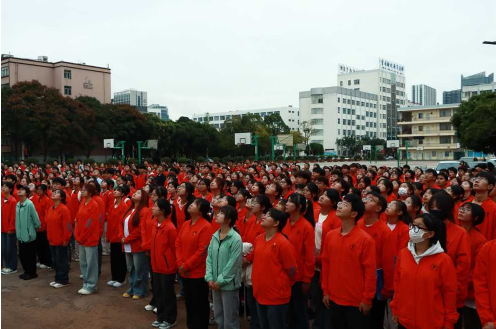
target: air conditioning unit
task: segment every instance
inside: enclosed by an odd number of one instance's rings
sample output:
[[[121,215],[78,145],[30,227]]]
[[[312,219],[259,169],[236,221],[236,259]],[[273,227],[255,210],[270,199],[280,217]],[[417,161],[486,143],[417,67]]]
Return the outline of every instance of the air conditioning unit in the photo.
[[[44,62],[48,62],[48,56],[38,56],[38,61]]]

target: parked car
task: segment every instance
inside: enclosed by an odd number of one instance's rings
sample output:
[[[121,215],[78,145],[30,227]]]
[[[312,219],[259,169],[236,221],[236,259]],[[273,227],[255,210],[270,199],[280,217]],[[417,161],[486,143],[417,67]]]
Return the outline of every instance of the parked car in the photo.
[[[461,164],[460,163],[459,161],[440,161],[436,167],[435,168],[436,171],[438,172],[443,169],[449,169],[447,168],[452,167],[459,168],[457,167]]]
[[[384,159],[386,160],[394,160],[394,157],[390,156],[389,156]]]

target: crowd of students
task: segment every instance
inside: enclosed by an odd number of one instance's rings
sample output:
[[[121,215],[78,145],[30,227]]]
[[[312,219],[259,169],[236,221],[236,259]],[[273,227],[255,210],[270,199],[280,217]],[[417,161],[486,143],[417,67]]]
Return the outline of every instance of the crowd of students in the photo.
[[[492,164],[471,169],[462,166],[437,172],[433,169],[389,168],[356,164],[337,166],[304,165],[247,161],[243,163],[179,165],[153,164],[104,166],[57,163],[38,166],[21,162],[12,167],[2,165],[2,203],[1,234],[3,275],[17,273],[18,256],[24,273],[18,276],[25,281],[37,278],[37,268],[55,270],[52,288],[68,287],[71,259],[79,262],[82,282],[81,295],[97,293],[103,255],[110,255],[111,276],[106,285],[117,288],[127,286],[123,297],[138,300],[148,297],[150,279],[153,294],[145,309],[158,315],[152,327],[169,328],[177,325],[177,298],[185,298],[187,328],[207,328],[212,320],[210,316],[213,304],[213,319],[219,328],[240,328],[240,311],[246,306],[252,328],[340,328],[496,328],[496,177]]]

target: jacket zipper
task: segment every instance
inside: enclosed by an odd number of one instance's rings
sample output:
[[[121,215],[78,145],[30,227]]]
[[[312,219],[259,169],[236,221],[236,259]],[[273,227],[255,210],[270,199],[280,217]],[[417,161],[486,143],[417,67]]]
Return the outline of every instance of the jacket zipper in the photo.
[[[154,238],[154,249],[156,249],[156,239],[158,232],[158,227]],[[150,249],[150,253],[151,255],[151,251]]]
[[[168,260],[167,259],[165,254],[164,253],[163,257],[166,263],[166,267],[169,268]]]

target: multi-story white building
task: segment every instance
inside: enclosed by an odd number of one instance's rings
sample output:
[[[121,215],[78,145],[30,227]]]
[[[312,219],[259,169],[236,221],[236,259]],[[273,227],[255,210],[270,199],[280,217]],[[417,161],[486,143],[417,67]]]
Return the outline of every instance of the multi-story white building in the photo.
[[[437,103],[436,89],[429,86],[422,84],[418,84],[420,85],[413,85],[412,88],[412,93],[411,97],[412,103],[421,104],[419,105],[425,106],[432,105],[436,105]]]
[[[138,91],[134,89],[129,89],[120,92],[116,92],[114,93],[113,104],[128,104],[134,106],[147,106],[147,92],[142,91]]]
[[[220,129],[223,125],[225,121],[237,116],[243,116],[247,114],[258,114],[262,117],[272,114],[279,114],[286,125],[293,131],[297,131],[299,127],[300,123],[299,117],[300,115],[299,109],[291,106],[286,107],[282,107],[262,109],[250,110],[243,110],[213,113],[194,114],[192,120],[199,122],[208,122],[216,127]]]
[[[160,118],[165,121],[165,120],[169,120],[169,117],[168,110],[167,106],[163,106],[158,104],[151,104],[151,105],[147,107],[147,113],[153,113],[157,115]]]
[[[377,137],[384,139],[396,139],[399,130],[397,125],[398,117],[398,108],[408,104],[406,89],[406,80],[403,66],[383,59],[379,59],[379,68],[371,70],[359,70],[351,69],[343,65],[338,66],[340,71],[337,77],[338,86],[364,92],[374,94],[378,96],[378,118],[381,125],[386,123],[386,130],[382,132],[377,131]]]
[[[379,120],[379,102],[376,94],[340,87],[328,87],[326,88],[313,88],[309,91],[299,92],[300,119],[302,122],[306,121],[312,123],[313,133],[310,137],[310,142],[322,144],[327,154],[337,154],[338,150],[336,141],[346,136],[366,136],[378,138],[386,133],[386,125],[385,120]]]
[[[462,101],[468,101],[470,97],[475,95],[479,95],[486,92],[495,92],[496,90],[496,82],[490,82],[492,83],[483,84],[468,86],[463,86],[462,89]]]

